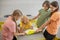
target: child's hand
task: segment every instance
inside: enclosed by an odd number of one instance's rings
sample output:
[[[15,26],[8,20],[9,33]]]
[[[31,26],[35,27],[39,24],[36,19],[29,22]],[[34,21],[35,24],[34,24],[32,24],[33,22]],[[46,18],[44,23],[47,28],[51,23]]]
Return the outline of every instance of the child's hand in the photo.
[[[20,35],[24,36],[26,33],[20,33]]]
[[[32,21],[32,19],[28,19],[31,21]]]
[[[36,32],[38,32],[42,31],[42,29],[37,29]]]

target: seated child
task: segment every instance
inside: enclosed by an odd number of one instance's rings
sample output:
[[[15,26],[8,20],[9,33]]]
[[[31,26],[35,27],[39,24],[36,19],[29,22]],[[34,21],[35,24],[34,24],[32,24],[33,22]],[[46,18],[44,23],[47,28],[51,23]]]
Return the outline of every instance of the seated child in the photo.
[[[29,20],[26,16],[23,16],[20,23],[20,33],[24,32],[24,31],[29,29],[33,29],[31,22]]]

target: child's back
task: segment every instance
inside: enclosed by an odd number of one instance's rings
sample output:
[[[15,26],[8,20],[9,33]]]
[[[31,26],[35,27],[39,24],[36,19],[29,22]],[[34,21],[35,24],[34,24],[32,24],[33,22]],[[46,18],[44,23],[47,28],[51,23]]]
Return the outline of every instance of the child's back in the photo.
[[[20,31],[24,31],[28,29],[32,29],[32,25],[28,18],[24,16],[21,21],[20,24]]]

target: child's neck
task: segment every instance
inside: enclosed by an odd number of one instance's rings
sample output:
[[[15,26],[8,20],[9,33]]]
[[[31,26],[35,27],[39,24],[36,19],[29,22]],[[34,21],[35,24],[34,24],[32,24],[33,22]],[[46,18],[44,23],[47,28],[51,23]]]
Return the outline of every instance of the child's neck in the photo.
[[[43,9],[46,11],[47,11],[47,9]]]

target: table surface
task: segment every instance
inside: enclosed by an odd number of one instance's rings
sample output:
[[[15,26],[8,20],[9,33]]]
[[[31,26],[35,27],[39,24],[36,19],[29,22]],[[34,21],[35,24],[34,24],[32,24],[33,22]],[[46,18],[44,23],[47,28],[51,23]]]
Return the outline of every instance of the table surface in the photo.
[[[40,40],[38,39],[44,38],[43,33],[36,33],[38,34],[29,35],[21,36],[17,36],[17,40]],[[0,34],[0,40],[2,40],[1,37],[2,39],[1,35],[1,31]],[[57,38],[60,38],[60,35],[58,33],[59,37]]]
[[[42,38],[43,38],[43,37],[42,33],[36,33],[38,34],[29,35],[21,36],[17,36],[17,40],[36,40]],[[2,40],[1,37],[2,39],[1,35],[1,31],[0,34],[0,40]]]

